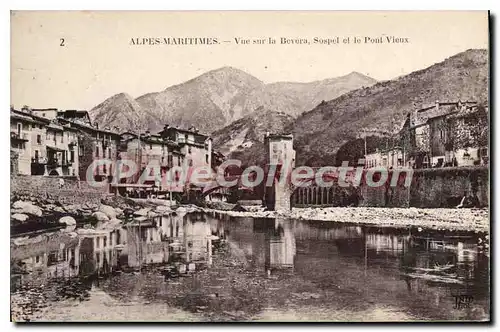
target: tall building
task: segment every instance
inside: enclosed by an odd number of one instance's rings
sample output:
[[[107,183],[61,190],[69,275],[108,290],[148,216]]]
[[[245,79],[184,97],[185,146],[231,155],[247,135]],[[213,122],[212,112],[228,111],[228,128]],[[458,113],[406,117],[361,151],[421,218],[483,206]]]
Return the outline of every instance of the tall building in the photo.
[[[267,133],[264,140],[267,147],[268,164],[266,165],[265,175],[274,174],[274,180],[272,186],[265,186],[264,201],[269,209],[278,211],[291,209],[291,202],[290,198],[292,193],[290,179],[279,180],[284,176],[288,176],[295,166],[295,151],[293,147],[293,135],[277,135]],[[267,176],[265,176],[265,180],[267,183]]]
[[[11,156],[12,172],[16,174],[30,175],[63,176],[78,176],[79,161],[76,155],[78,147],[77,131],[66,123],[62,122],[57,117],[57,109],[40,109],[32,110],[24,107],[21,111],[17,110],[11,109]]]
[[[409,114],[401,132],[404,153],[406,154],[405,159],[412,166],[418,168],[453,166],[463,166],[478,165],[487,163],[488,153],[488,108],[473,101],[459,102],[437,102],[431,106],[414,111]]]

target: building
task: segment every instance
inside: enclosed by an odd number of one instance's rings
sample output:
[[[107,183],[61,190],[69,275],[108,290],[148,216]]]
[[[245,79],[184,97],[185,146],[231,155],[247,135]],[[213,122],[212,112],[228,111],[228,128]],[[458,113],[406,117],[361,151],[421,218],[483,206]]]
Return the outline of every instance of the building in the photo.
[[[34,111],[24,107],[21,111],[11,109],[11,149],[17,157],[16,165],[16,170],[17,174],[31,175],[60,176],[77,176],[79,164],[76,154],[78,148],[77,131],[59,120],[56,109],[37,109]]]
[[[404,157],[402,148],[396,147],[392,148],[394,149],[388,149],[382,150],[376,149],[376,151],[365,156],[365,168],[384,167],[389,169],[401,167],[405,166],[404,161]]]
[[[177,164],[182,170],[186,176],[186,186],[184,190],[187,200],[198,199],[202,193],[202,188],[195,184],[188,182],[194,169],[206,167],[209,172],[212,168],[212,140],[209,136],[201,134],[196,128],[192,127],[187,130],[173,127],[166,125],[163,130],[158,133],[164,140],[172,142],[174,148],[171,153],[172,165]],[[177,175],[174,175],[176,181],[179,179]],[[180,186],[176,185],[176,191]]]
[[[120,135],[116,132],[112,131],[108,128],[100,129],[98,125],[92,126],[85,121],[77,120],[68,120],[68,118],[60,117],[59,121],[76,132],[77,136],[75,141],[78,147],[78,169],[77,174],[81,180],[86,180],[89,167],[97,160],[107,160],[112,163],[104,163],[97,166],[88,173],[93,175],[94,180],[99,181],[106,179],[110,180],[115,175],[113,167],[116,163],[118,154],[118,149],[120,142]],[[83,119],[87,118],[82,116]]]
[[[269,187],[265,184],[264,189],[264,201],[269,210],[284,211],[291,209],[291,203],[290,199],[292,192],[289,181],[278,181],[281,177],[281,173],[290,173],[295,166],[295,151],[293,147],[293,135],[289,134],[278,135],[266,133],[264,140],[264,144],[268,147],[267,156],[268,163],[265,172],[269,177],[270,172],[274,172],[274,180],[273,185]]]
[[[404,159],[408,161],[411,166],[418,168],[453,166],[462,166],[484,164],[487,159],[488,116],[486,107],[470,101],[458,102],[437,102],[431,106],[420,109],[410,113],[400,133],[402,141]]]
[[[46,152],[41,147],[37,155],[32,149],[32,142],[40,143],[40,145],[45,144],[45,134],[46,128],[50,121],[45,119],[40,119],[27,111],[19,111],[11,108],[10,115],[10,119],[11,155],[11,173],[14,174],[31,175],[32,158],[36,158],[33,161],[43,166],[43,158],[45,157],[40,151]],[[33,141],[33,135],[35,135],[35,139]]]

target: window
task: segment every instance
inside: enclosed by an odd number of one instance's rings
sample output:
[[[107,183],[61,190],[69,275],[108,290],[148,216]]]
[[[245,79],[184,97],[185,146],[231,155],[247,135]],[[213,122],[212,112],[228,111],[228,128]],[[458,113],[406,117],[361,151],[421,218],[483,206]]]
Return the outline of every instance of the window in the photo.
[[[38,262],[39,264],[40,258],[40,256],[36,256],[35,260],[37,264]]]
[[[21,123],[17,123],[17,132],[18,136],[21,136],[22,126],[22,124]]]
[[[149,146],[149,149],[152,150],[152,144],[150,142]]]
[[[108,158],[111,158],[111,148],[108,148]]]
[[[107,172],[107,166],[105,163],[103,166],[103,171],[105,175]]]
[[[209,155],[207,154],[205,156],[206,162],[208,165],[209,161]]]
[[[61,135],[61,141],[60,139],[61,143],[64,143],[64,132],[62,132]]]
[[[99,148],[100,147],[96,146],[96,157],[99,157]]]
[[[41,135],[39,134],[37,134],[37,144],[41,144]]]
[[[179,156],[178,159],[178,166],[181,166],[181,161]]]
[[[188,159],[190,160],[188,162],[189,166],[193,166],[193,162],[192,159]]]
[[[70,162],[73,163],[74,161],[75,154],[73,150],[71,150],[70,153]]]

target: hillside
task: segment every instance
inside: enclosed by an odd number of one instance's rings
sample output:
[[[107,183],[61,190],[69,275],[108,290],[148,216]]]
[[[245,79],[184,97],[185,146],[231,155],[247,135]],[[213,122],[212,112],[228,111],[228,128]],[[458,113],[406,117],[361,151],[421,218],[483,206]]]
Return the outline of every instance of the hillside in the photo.
[[[222,128],[262,107],[277,112],[283,112],[295,117],[303,112],[311,109],[322,101],[332,99],[354,89],[373,85],[376,81],[371,78],[355,72],[341,77],[306,83],[284,82],[265,84],[256,78],[238,69],[230,67],[225,67],[210,71],[184,83],[170,87],[160,92],[152,92],[139,97],[134,101],[131,97],[125,94],[119,94],[108,99],[90,111],[92,117],[102,125],[107,126],[118,126],[123,129],[134,129],[138,126],[148,128],[153,131],[160,129],[167,123],[174,126],[187,127],[194,125],[203,132],[209,133]],[[123,96],[127,96],[125,103]],[[132,121],[127,118],[131,116]]]
[[[145,130],[144,121],[142,115],[141,108],[137,102],[130,96],[124,93],[120,93],[109,98],[94,108],[89,112],[93,121],[99,124],[103,128],[109,126],[116,126],[120,128],[124,128],[138,130]]]
[[[334,159],[336,151],[341,145],[358,137],[365,131],[373,135],[379,135],[399,129],[403,122],[407,113],[437,101],[472,100],[483,102],[488,100],[488,50],[469,50],[451,57],[437,64],[391,81],[382,82],[344,94],[338,98],[322,103],[310,111],[300,115],[295,122],[286,129],[294,134],[297,153],[297,164],[319,165],[330,162]]]
[[[254,112],[213,133],[212,135],[214,148],[230,158],[235,158],[240,160],[245,165],[263,164],[265,155],[263,140],[266,132],[275,133],[283,133],[285,128],[291,125],[295,121],[293,117],[282,112],[274,112],[261,107]]]

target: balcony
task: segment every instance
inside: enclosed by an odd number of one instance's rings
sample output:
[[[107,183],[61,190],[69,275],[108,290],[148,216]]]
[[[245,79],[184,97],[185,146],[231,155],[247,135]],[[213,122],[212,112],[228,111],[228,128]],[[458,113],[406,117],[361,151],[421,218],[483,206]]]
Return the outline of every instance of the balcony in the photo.
[[[32,158],[31,159],[31,163],[34,164],[43,165],[47,164],[47,159],[43,157],[37,157],[39,158],[34,157]]]
[[[19,134],[16,132],[11,132],[11,140],[16,141],[26,142],[29,141],[29,135],[27,133],[23,133]]]

